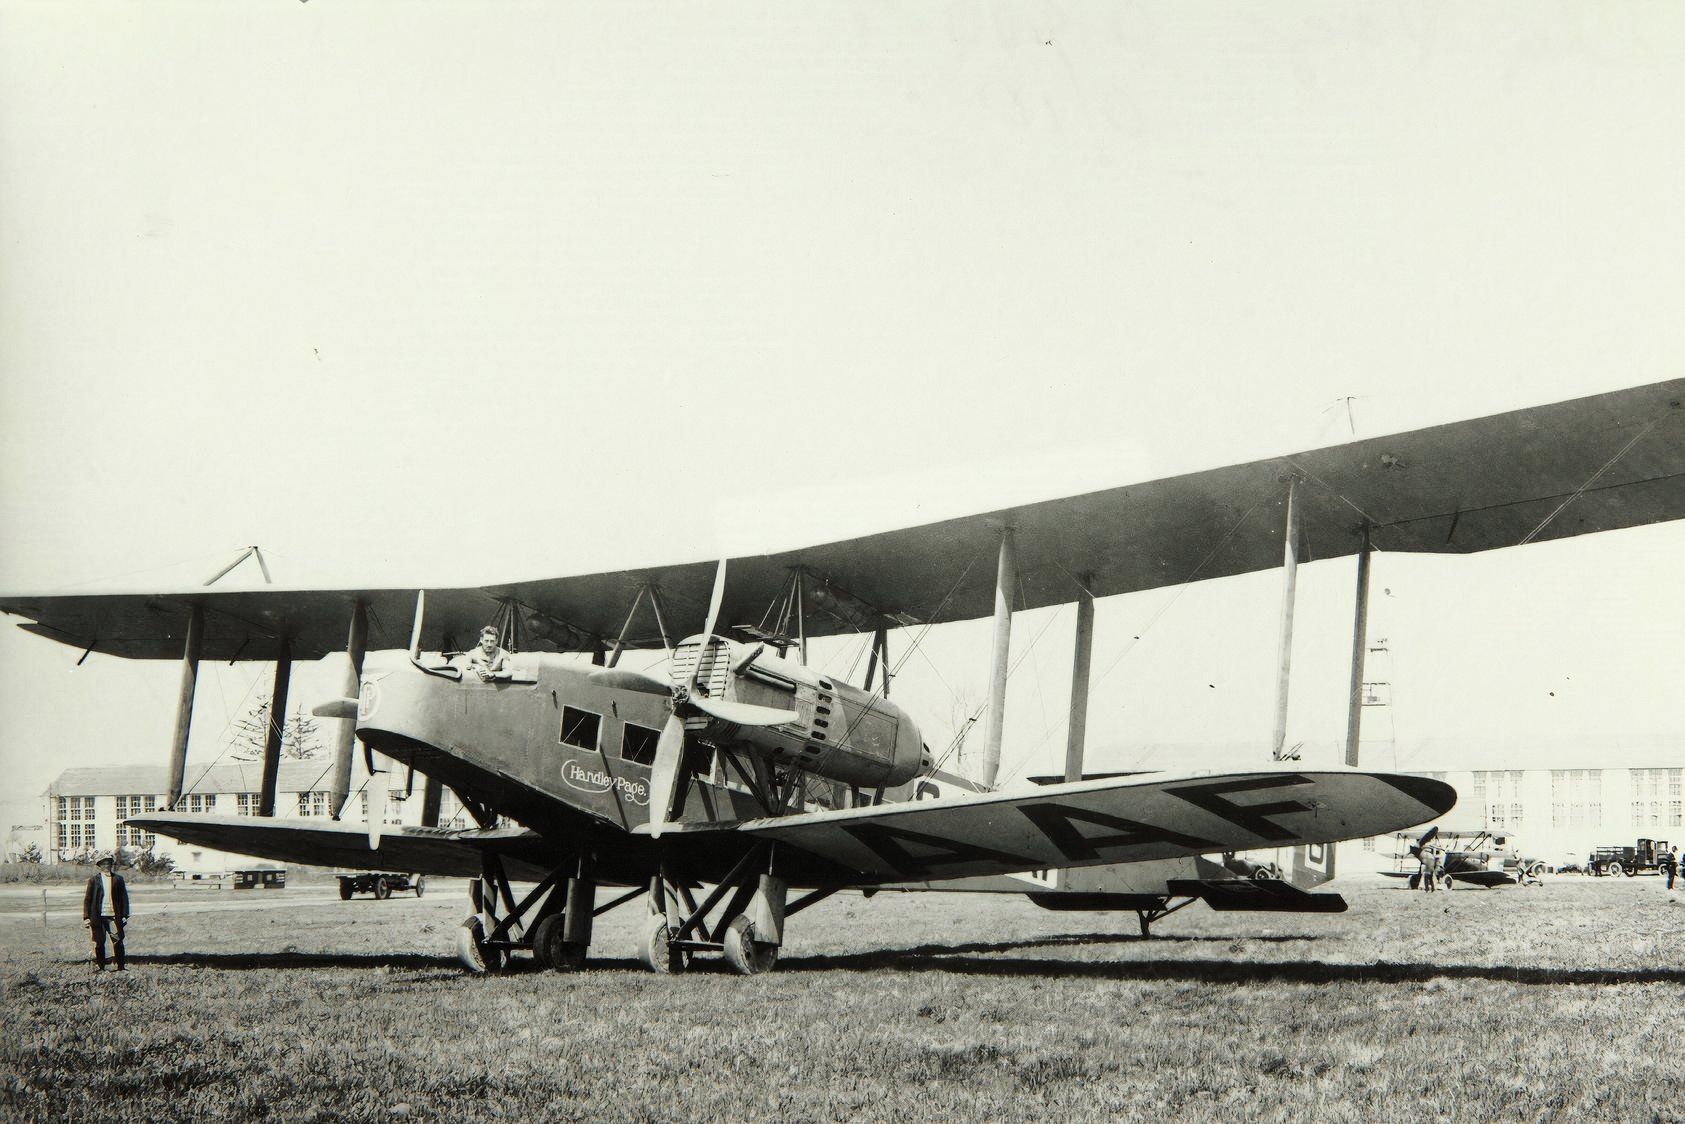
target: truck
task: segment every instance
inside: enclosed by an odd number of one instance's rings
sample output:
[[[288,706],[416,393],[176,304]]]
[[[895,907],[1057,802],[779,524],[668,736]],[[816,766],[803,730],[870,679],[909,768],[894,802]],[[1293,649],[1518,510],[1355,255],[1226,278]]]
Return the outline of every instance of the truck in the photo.
[[[1665,856],[1671,847],[1667,841],[1638,838],[1635,846],[1621,846],[1597,847],[1587,861],[1587,871],[1596,876],[1629,877],[1639,873],[1656,873],[1660,871]]]
[[[370,893],[378,900],[386,900],[396,891],[413,890],[418,899],[424,893],[424,877],[419,874],[384,872],[337,873],[339,884],[339,895],[342,900],[348,900],[356,893]]]

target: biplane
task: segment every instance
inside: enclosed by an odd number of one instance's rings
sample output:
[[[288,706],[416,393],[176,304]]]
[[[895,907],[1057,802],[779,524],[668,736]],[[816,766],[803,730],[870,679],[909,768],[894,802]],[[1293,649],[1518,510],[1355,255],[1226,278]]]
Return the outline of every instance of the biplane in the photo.
[[[1387,877],[1405,879],[1410,890],[1420,889],[1422,847],[1433,841],[1441,848],[1438,876],[1443,887],[1449,889],[1459,882],[1488,889],[1508,885],[1539,885],[1546,868],[1545,861],[1521,853],[1513,834],[1500,830],[1443,831],[1434,826],[1418,837],[1407,833],[1395,833],[1395,869],[1380,872]]]
[[[1456,798],[1442,781],[1357,769],[1368,564],[1373,550],[1470,553],[1680,518],[1685,511],[1685,379],[778,553],[464,588],[186,589],[0,596],[25,630],[89,652],[181,663],[168,809],[127,822],[192,843],[284,861],[470,877],[471,911],[458,932],[458,953],[472,970],[494,970],[519,950],[560,971],[585,962],[595,915],[640,897],[647,903],[638,956],[654,972],[682,971],[699,955],[720,955],[745,975],[774,967],[790,917],[838,890],[1017,892],[1050,909],[1135,910],[1142,927],[1193,900],[1233,909],[1344,909],[1338,896],[1303,889],[1332,872],[1332,843],[1402,830],[1443,816]],[[1274,756],[1250,771],[1087,774],[1083,766],[1094,599],[1281,567],[1283,587]],[[198,663],[203,659],[274,661],[276,712],[283,712],[293,660],[343,659],[344,691],[317,711],[342,720],[334,761],[333,819],[273,819],[279,729],[271,730],[258,815],[228,817],[178,812]],[[1296,568],[1301,560],[1356,557],[1358,589],[1345,766],[1304,769],[1284,745]],[[1021,789],[997,787],[1013,613],[1068,602],[1078,608],[1065,772]],[[979,771],[961,776],[927,746],[915,717],[891,699],[891,643],[908,649],[932,625],[994,618],[988,712]],[[358,742],[369,772],[370,809],[382,806],[389,762],[425,779],[423,825],[390,828],[341,822]],[[814,639],[853,635],[871,647],[858,685],[807,662]],[[488,673],[460,650],[490,620],[508,657]],[[1258,877],[1268,867],[1237,856],[1270,849],[1295,849],[1294,878]],[[453,789],[477,826],[436,827],[441,788]],[[369,651],[371,623],[409,622],[409,644]],[[665,675],[620,666],[630,649],[665,651]],[[681,614],[701,629],[675,635]]]

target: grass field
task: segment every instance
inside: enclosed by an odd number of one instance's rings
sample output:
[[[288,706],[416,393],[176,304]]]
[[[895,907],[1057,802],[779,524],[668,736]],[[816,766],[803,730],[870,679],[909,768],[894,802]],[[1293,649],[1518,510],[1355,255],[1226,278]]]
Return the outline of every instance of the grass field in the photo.
[[[574,976],[539,973],[524,959],[502,977],[465,977],[450,955],[453,930],[467,910],[461,883],[436,883],[424,899],[304,901],[288,908],[189,913],[166,903],[131,926],[131,973],[91,974],[80,922],[58,913],[0,915],[0,1116],[7,1120],[1025,1120],[1683,1120],[1685,1107],[1685,902],[1655,881],[1563,878],[1537,888],[1424,895],[1366,882],[1343,887],[1354,908],[1342,916],[1215,914],[1198,905],[1161,922],[1152,941],[1136,939],[1134,916],[1046,913],[1019,899],[923,895],[839,896],[793,919],[777,971],[746,980],[709,961],[685,977],[648,976],[631,960],[641,901],[599,918],[591,967]]]

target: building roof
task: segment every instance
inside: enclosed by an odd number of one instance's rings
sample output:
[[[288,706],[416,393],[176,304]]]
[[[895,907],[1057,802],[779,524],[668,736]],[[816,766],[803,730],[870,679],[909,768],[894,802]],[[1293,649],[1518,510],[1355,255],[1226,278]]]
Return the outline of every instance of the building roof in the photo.
[[[164,794],[168,788],[167,766],[111,765],[67,769],[56,778],[43,794],[48,797]],[[205,766],[188,763],[184,780],[184,793],[197,794],[256,792],[261,790],[262,762],[253,761]],[[332,758],[318,758],[305,761],[283,761],[278,768],[277,792],[298,792],[327,789],[331,784],[333,765]]]

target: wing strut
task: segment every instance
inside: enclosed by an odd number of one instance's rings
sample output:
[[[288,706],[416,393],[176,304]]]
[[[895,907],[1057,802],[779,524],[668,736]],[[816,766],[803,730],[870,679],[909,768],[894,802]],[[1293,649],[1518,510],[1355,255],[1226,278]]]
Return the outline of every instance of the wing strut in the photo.
[[[1347,766],[1355,767],[1359,764],[1364,667],[1367,644],[1367,613],[1371,557],[1372,551],[1370,527],[1366,520],[1361,529],[1362,543],[1357,558],[1356,599],[1348,709],[1348,726],[1344,760]]]
[[[180,801],[184,785],[185,760],[190,732],[198,669],[202,646],[204,611],[202,605],[194,604],[190,610],[181,671],[177,714],[169,768],[166,810],[173,810]]]
[[[1013,526],[1007,525],[1001,529],[995,597],[994,632],[988,717],[981,773],[976,779],[986,788],[992,788],[996,781],[999,767],[1004,721],[1005,694],[1008,675],[1013,601],[1013,591],[1016,585],[1016,553]]]
[[[1288,708],[1297,569],[1299,553],[1300,524],[1297,491],[1298,475],[1291,474],[1284,478],[1287,485],[1285,524],[1283,538],[1283,595],[1281,612],[1277,694],[1272,751],[1273,759],[1278,761],[1297,757],[1297,753],[1285,748],[1286,726]]]
[[[1084,573],[1079,580],[1080,590],[1077,607],[1071,690],[1067,727],[1068,731],[1064,780],[1068,782],[1081,780],[1083,773],[1085,736],[1094,621],[1094,600],[1091,591],[1092,575]]]

